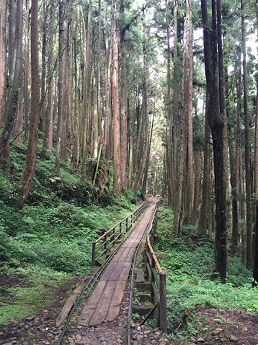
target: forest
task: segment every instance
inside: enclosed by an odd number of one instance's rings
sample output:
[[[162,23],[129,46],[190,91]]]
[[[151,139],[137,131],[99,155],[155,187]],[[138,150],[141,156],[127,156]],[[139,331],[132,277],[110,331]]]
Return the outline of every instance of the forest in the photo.
[[[56,285],[62,274],[81,273],[89,264],[89,258],[81,247],[90,248],[88,243],[129,212],[148,195],[160,195],[164,201],[169,222],[160,230],[158,248],[165,251],[167,239],[173,243],[172,236],[211,243],[212,262],[209,273],[211,277],[227,285],[233,260],[239,260],[237,264],[249,278],[242,278],[255,288],[258,282],[258,78],[257,70],[258,10],[257,0],[105,0],[0,0],[0,258],[0,274],[26,274],[26,270],[41,264],[42,274],[51,273]],[[33,277],[41,282],[42,275]],[[50,256],[53,249],[57,257]]]

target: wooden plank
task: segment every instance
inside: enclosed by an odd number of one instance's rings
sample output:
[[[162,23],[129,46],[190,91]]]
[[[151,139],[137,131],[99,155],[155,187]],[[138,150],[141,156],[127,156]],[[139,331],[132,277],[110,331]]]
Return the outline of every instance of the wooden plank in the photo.
[[[130,251],[130,247],[126,247],[128,246],[124,247],[123,246],[123,251],[121,253],[117,258],[117,261],[124,261],[127,256],[129,251]]]
[[[124,263],[122,262],[117,262],[116,265],[115,269],[113,271],[110,275],[108,279],[110,281],[117,281],[124,267]]]
[[[111,298],[109,299],[111,300],[115,290],[116,285],[116,281],[108,281],[102,295],[105,299],[105,297]]]
[[[107,281],[112,273],[115,269],[117,262],[111,261],[106,269],[100,279],[100,281]]]
[[[93,315],[91,319],[90,318],[89,326],[96,326],[100,324],[105,321],[105,318],[107,314],[109,308],[110,302],[110,298],[106,297],[102,297],[96,309],[95,310]]]
[[[116,306],[121,305],[124,294],[125,291],[126,281],[118,281],[116,285],[116,286],[110,305],[112,307]]]
[[[106,320],[109,321],[113,321],[118,317],[120,310],[120,306],[111,306],[108,311],[108,312],[106,316]]]
[[[131,262],[129,263],[124,263],[124,267],[118,279],[120,281],[127,281],[130,271],[131,267]]]
[[[126,262],[130,262],[131,263],[134,256],[134,254],[136,249],[137,248],[134,247],[130,248],[130,249],[127,256],[125,260]]]
[[[95,311],[95,309],[85,309],[80,315],[78,319],[78,325],[81,326],[88,326],[91,319]]]
[[[96,286],[94,290],[91,295],[86,302],[86,304],[83,310],[83,312],[88,309],[92,309],[96,308],[98,304],[102,294],[106,286],[107,282],[105,281],[99,281]]]
[[[62,309],[59,315],[56,320],[56,327],[58,327],[62,325],[70,311],[74,304],[77,298],[77,294],[74,294],[70,296],[65,304]]]

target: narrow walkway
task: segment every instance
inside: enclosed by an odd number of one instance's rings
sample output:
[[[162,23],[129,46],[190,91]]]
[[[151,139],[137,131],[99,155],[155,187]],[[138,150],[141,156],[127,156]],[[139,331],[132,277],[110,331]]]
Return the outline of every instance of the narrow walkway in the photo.
[[[115,320],[119,313],[121,304],[125,290],[126,284],[130,271],[134,254],[138,244],[142,237],[150,220],[155,208],[156,200],[155,202],[148,207],[144,214],[142,220],[138,223],[133,232],[120,248],[107,267],[83,309],[78,319],[78,326],[96,326],[105,321],[111,321]]]

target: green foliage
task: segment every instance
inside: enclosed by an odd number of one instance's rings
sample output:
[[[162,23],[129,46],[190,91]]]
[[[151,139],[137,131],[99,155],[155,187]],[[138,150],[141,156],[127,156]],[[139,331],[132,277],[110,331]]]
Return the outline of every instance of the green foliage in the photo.
[[[217,280],[212,280],[212,275],[214,268],[214,253],[213,244],[207,240],[199,239],[196,234],[196,228],[190,225],[184,227],[182,237],[178,237],[173,234],[171,226],[172,214],[170,210],[162,207],[158,213],[158,218],[162,220],[158,222],[156,234],[157,235],[155,247],[155,251],[160,254],[161,265],[167,274],[168,325],[168,329],[176,330],[180,323],[182,331],[176,334],[178,339],[188,338],[195,334],[202,322],[194,317],[189,318],[194,312],[197,305],[208,306],[217,306],[223,308],[229,308],[244,309],[249,312],[258,313],[258,298],[257,291],[251,287],[251,272],[247,270],[238,257],[229,257],[228,262],[228,272],[226,285]]]
[[[10,164],[8,172],[0,169],[0,275],[14,279],[20,275],[30,284],[26,287],[20,287],[11,288],[0,285],[0,290],[11,298],[0,298],[0,324],[21,319],[29,315],[35,314],[38,308],[48,307],[54,297],[49,291],[49,287],[60,284],[70,276],[89,273],[91,265],[91,250],[92,242],[104,231],[128,215],[135,206],[130,203],[129,194],[121,197],[121,204],[117,203],[112,194],[107,190],[104,196],[100,197],[93,187],[90,182],[84,183],[72,170],[69,164],[62,162],[59,177],[53,175],[55,160],[54,154],[38,149],[38,158],[33,187],[28,201],[21,211],[17,207],[18,188],[24,164],[26,151],[25,146],[17,145],[11,150],[11,161],[16,163]],[[105,208],[98,205],[105,205]]]
[[[54,207],[45,208],[41,205],[35,206],[25,206],[22,212],[12,208],[3,204],[0,210],[0,216],[2,220],[2,226],[0,230],[1,240],[1,259],[5,264],[12,257],[20,261],[23,265],[36,264],[42,267],[49,267],[58,271],[74,273],[82,273],[89,270],[91,257],[90,257],[92,241],[98,237],[100,229],[109,229],[117,220],[125,217],[128,211],[124,210],[120,212],[116,205],[105,208],[100,208],[94,205],[85,208],[62,202]]]
[[[38,148],[39,156],[32,190],[29,200],[21,212],[16,206],[17,191],[25,160],[26,146],[17,144],[11,151],[11,159],[12,163],[8,172],[0,170],[0,233],[1,237],[0,250],[0,258],[2,266],[9,265],[11,260],[24,267],[31,265],[38,265],[44,269],[48,267],[57,271],[76,273],[86,272],[90,266],[91,242],[99,236],[100,229],[108,229],[119,219],[124,218],[132,207],[126,196],[122,199],[123,208],[117,204],[112,195],[106,194],[105,209],[91,203],[96,199],[96,194],[90,183],[84,183],[72,170],[68,163],[62,162],[59,177],[53,175],[55,160],[55,155]]]

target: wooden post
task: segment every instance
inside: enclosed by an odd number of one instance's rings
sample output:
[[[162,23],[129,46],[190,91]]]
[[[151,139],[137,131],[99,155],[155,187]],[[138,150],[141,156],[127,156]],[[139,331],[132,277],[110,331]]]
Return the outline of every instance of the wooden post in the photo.
[[[114,229],[116,229],[114,226],[113,231],[113,240],[115,245],[116,243],[116,233],[115,235],[116,230]],[[121,224],[120,222],[119,226],[119,228]]]
[[[167,316],[166,297],[166,274],[165,272],[161,272],[160,275],[160,304],[159,308],[160,318],[159,316],[160,322],[160,328],[162,332],[167,333]]]
[[[153,286],[155,283],[155,277],[153,272],[155,269],[155,261],[153,257],[153,253],[149,252],[150,253],[151,261],[150,265],[151,267],[151,278],[150,276],[151,280],[150,278],[151,282],[151,292],[152,300],[156,299],[155,298],[154,290]]]
[[[107,241],[108,237],[107,234],[105,234],[104,239],[105,242],[104,247],[105,251],[104,252],[106,256],[107,254]]]
[[[94,267],[96,262],[96,244],[95,240],[92,244],[92,267]]]

